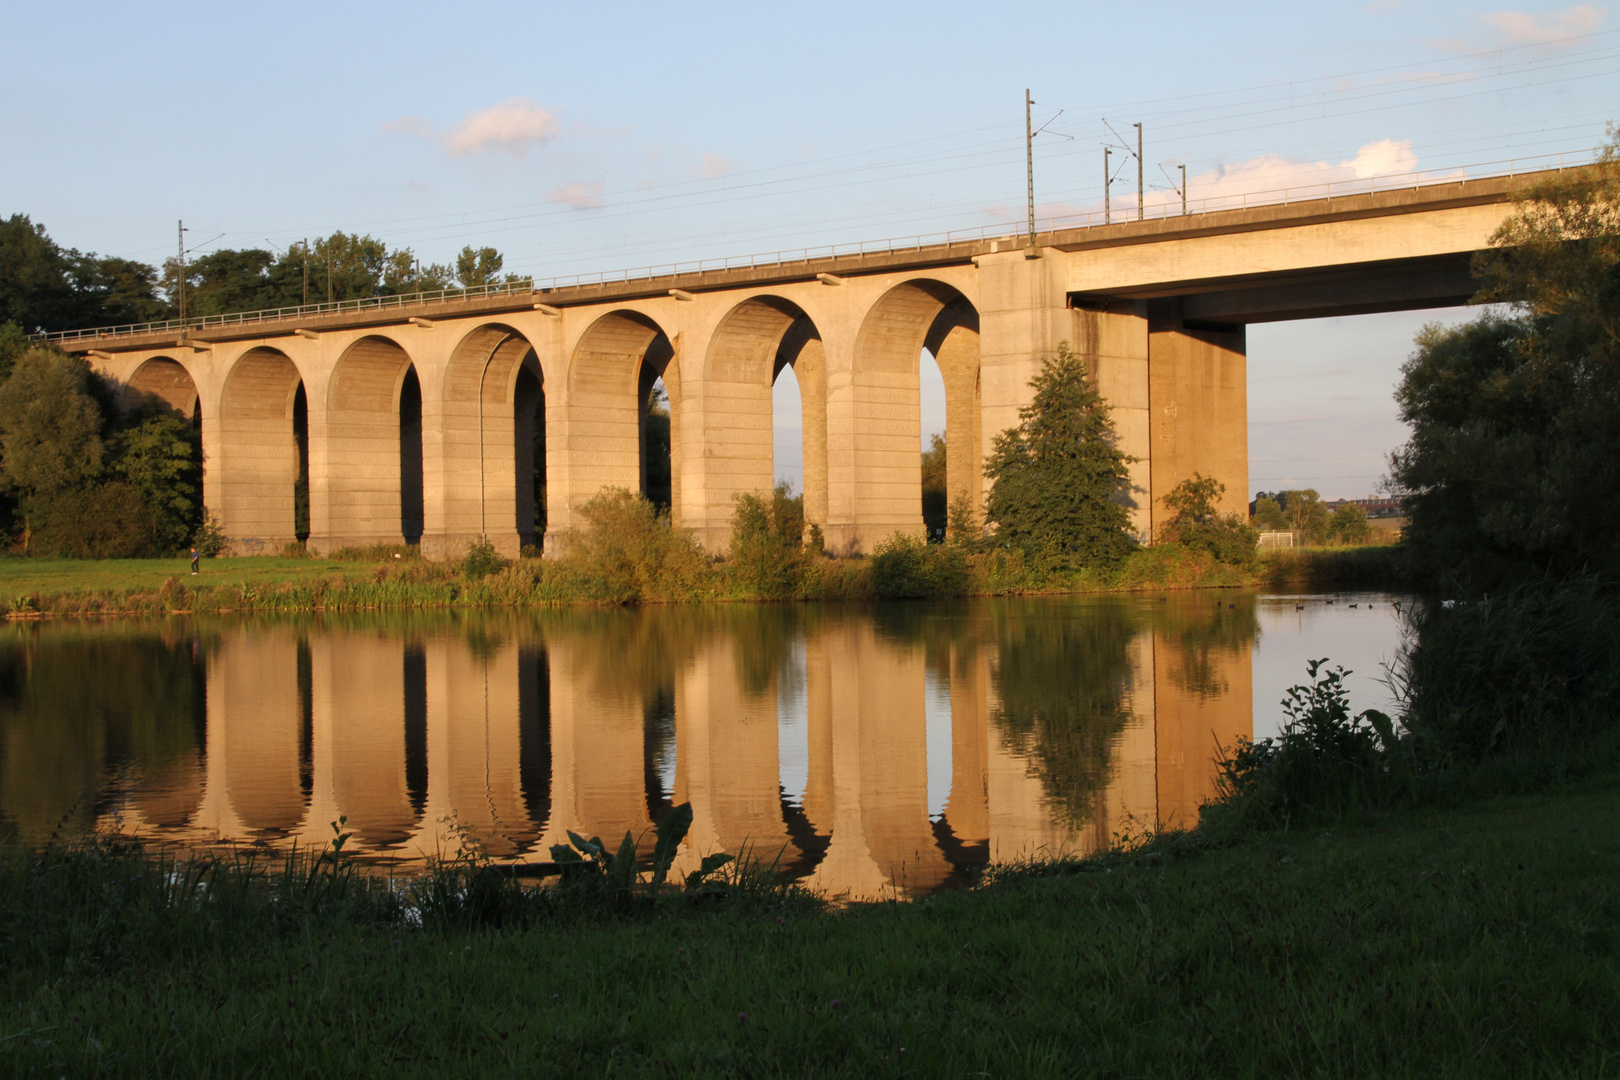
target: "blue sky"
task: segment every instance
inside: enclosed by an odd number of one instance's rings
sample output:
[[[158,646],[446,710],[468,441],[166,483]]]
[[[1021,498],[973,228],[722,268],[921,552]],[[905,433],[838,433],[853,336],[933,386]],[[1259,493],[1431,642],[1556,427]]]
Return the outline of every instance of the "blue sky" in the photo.
[[[441,262],[465,244],[500,248],[510,269],[547,277],[1006,224],[1023,213],[1023,89],[1037,100],[1036,186],[1042,216],[1084,214],[1101,206],[1102,143],[1142,121],[1151,201],[1178,198],[1168,187],[1185,163],[1192,197],[1414,170],[1434,175],[1503,158],[1590,151],[1620,100],[1620,34],[1604,4],[1502,8],[1389,0],[1343,4],[814,4],[113,4],[5,2],[0,9],[12,46],[0,77],[0,213],[27,212],[65,245],[156,262],[173,252],[175,219],[184,218],[196,243],[278,247],[338,229],[367,232]],[[1367,493],[1402,435],[1389,393],[1421,316],[1401,315],[1252,327],[1249,341],[1252,474],[1257,488],[1311,483],[1329,496]],[[1134,196],[1134,165],[1114,190],[1122,205]]]

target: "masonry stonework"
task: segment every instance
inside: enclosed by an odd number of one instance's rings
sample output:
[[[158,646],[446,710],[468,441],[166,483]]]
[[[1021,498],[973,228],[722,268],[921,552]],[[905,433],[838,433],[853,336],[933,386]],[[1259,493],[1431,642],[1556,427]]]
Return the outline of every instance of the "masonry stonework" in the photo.
[[[1240,513],[1248,498],[1245,326],[1253,322],[1460,304],[1474,291],[1467,268],[1511,206],[1513,182],[1500,179],[1041,234],[1032,248],[1021,239],[989,239],[609,283],[405,302],[392,298],[191,324],[65,335],[60,342],[124,384],[126,402],[155,397],[201,423],[205,499],[237,551],[273,554],[298,536],[295,487],[307,477],[309,547],[315,550],[417,541],[430,556],[455,557],[481,536],[509,556],[528,543],[554,548],[586,502],[605,489],[646,485],[645,410],[656,379],[669,395],[672,521],[718,552],[727,546],[736,496],[773,486],[772,385],[788,366],[801,389],[805,511],[835,553],[867,551],[893,533],[921,535],[919,356],[933,354],[945,383],[948,497],[976,513],[986,493],[982,465],[997,433],[1017,423],[1039,363],[1066,341],[1087,363],[1112,411],[1120,448],[1133,458],[1128,502],[1139,537],[1149,542],[1164,520],[1163,495],[1196,473],[1225,484],[1223,508]]]

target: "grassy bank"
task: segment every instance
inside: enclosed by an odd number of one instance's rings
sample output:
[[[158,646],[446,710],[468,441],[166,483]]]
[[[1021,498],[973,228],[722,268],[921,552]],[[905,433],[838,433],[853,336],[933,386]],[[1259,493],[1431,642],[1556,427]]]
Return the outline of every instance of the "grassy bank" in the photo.
[[[727,561],[703,559],[677,572],[656,570],[626,581],[623,573],[578,559],[524,559],[469,569],[465,561],[435,562],[418,558],[340,559],[235,558],[204,560],[200,576],[192,577],[184,560],[90,560],[0,559],[0,611],[9,616],[331,611],[378,609],[769,600],[861,600],[1228,587],[1255,584],[1261,579],[1253,567],[1228,565],[1172,545],[1138,550],[1117,566],[1061,575],[1031,573],[1016,556],[963,552],[918,543],[887,554],[852,558],[804,557],[793,564],[790,585],[785,589]]]
[[[340,575],[359,577],[374,574],[376,561],[258,557],[212,558],[200,562],[201,574],[192,579],[186,558],[94,560],[0,557],[0,599],[14,603],[20,597],[35,595],[45,598],[74,595],[122,596],[158,591],[168,579],[201,588],[277,586]]]
[[[1290,590],[1368,587],[1413,587],[1414,581],[1403,548],[1397,542],[1371,544],[1362,546],[1308,547],[1269,550],[1262,553],[1258,577],[1267,587]]]
[[[10,865],[1,878],[4,1010],[0,1063],[16,1075],[567,1075],[920,1076],[1599,1076],[1614,1071],[1620,1039],[1620,782],[1608,776],[1532,796],[1406,811],[1358,827],[1265,833],[1225,844],[1182,837],[1127,855],[1003,872],[991,886],[923,901],[826,912],[782,892],[738,890],[723,899],[585,916],[562,910],[503,926],[404,921],[386,901],[273,902],[226,888],[203,894],[122,872],[118,863]]]

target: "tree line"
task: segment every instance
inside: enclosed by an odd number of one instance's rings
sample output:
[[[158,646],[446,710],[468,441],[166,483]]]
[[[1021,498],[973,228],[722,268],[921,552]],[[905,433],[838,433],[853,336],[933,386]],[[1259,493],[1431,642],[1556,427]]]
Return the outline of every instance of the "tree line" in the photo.
[[[0,323],[10,322],[31,333],[163,320],[177,317],[182,278],[187,316],[203,316],[457,288],[476,288],[517,277],[503,272],[504,258],[494,247],[464,247],[451,264],[422,264],[410,248],[391,249],[378,238],[341,231],[279,251],[256,248],[215,250],[188,260],[182,275],[177,257],[158,265],[64,248],[51,239],[44,225],[20,213],[0,221]]]

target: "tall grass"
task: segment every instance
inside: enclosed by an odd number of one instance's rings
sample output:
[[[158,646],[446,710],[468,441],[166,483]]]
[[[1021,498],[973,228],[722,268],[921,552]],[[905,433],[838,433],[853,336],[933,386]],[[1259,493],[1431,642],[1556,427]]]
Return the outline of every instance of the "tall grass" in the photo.
[[[1433,769],[1473,768],[1479,765],[1508,762],[1532,774],[1582,769],[1611,751],[1620,727],[1620,589],[1593,577],[1521,584],[1499,593],[1424,605],[1413,616],[1413,643],[1392,674],[1404,704],[1406,724],[1418,741],[1417,750]]]

